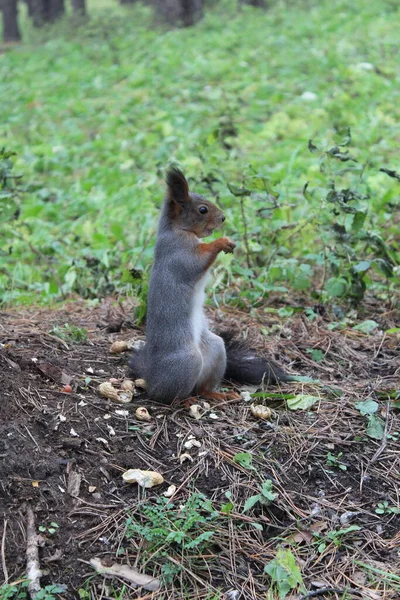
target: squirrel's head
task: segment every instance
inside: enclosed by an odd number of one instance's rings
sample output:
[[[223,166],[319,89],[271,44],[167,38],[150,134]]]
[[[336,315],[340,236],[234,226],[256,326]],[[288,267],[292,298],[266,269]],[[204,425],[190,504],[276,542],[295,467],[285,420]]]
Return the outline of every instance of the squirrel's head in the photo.
[[[166,178],[167,188],[167,196],[166,200],[168,208],[168,214],[173,226],[179,229],[194,233],[197,237],[202,238],[210,235],[213,231],[221,226],[225,219],[225,215],[218,207],[201,196],[201,195],[189,192],[189,187],[186,179],[182,172],[174,167],[168,170]]]

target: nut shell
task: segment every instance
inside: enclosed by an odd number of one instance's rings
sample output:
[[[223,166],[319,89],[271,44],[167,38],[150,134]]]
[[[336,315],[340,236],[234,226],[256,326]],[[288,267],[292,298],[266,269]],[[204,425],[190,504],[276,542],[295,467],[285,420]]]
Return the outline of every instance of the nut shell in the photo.
[[[115,354],[121,353],[126,351],[129,350],[130,346],[129,346],[128,342],[127,342],[123,340],[119,340],[114,342],[113,342],[110,348],[110,353]]]
[[[117,401],[121,401],[119,399],[118,392],[114,387],[111,382],[104,382],[99,385],[98,389],[100,393],[100,395],[106,398]]]
[[[133,392],[134,390],[134,382],[131,380],[127,379],[121,382],[121,390]]]
[[[266,406],[262,405],[257,405],[253,404],[249,407],[254,417],[260,419],[264,420],[268,420],[272,417],[272,412],[270,408]]]
[[[135,412],[136,419],[140,421],[147,421],[147,422],[151,420],[151,417],[148,411],[145,407],[138,407]]]
[[[177,487],[173,484],[168,487],[168,488],[163,494],[164,496],[168,498],[173,496],[176,491]]]
[[[165,481],[163,477],[160,473],[153,471],[149,471],[138,469],[131,469],[123,473],[122,477],[125,482],[130,483],[138,483],[141,487],[150,488],[161,484]]]
[[[138,388],[145,390],[147,390],[147,384],[145,380],[146,379],[139,378],[141,379],[136,379],[134,382],[135,387]]]
[[[98,389],[101,395],[106,398],[123,404],[132,402],[133,393],[129,391],[122,391],[118,392],[118,390],[113,386],[111,382],[104,382],[99,385]]]

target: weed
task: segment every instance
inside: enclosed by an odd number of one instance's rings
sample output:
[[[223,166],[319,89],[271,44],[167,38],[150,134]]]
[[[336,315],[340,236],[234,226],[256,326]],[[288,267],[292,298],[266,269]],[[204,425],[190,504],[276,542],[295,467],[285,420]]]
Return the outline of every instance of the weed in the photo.
[[[272,489],[272,481],[269,479],[262,483],[260,490],[260,493],[250,497],[246,501],[242,512],[246,512],[252,508],[259,503],[263,505],[268,505],[276,499],[277,495]]]
[[[247,452],[241,452],[236,454],[235,454],[233,458],[233,461],[241,466],[246,469],[255,471],[256,469],[252,463],[253,459],[253,457],[251,453]]]
[[[182,570],[179,563],[186,560],[186,556],[193,554],[200,556],[213,544],[213,539],[220,515],[213,507],[210,501],[203,494],[193,493],[184,504],[177,506],[165,498],[158,498],[155,503],[142,505],[139,510],[128,517],[125,528],[125,536],[127,541],[140,535],[146,542],[143,560],[151,559],[161,565],[161,575],[167,583],[171,583]],[[169,560],[170,556],[176,560]]]
[[[335,456],[330,452],[327,453],[326,462],[327,466],[334,467],[338,468],[344,471],[348,470],[347,469],[347,466],[343,463],[340,460],[344,453],[340,452]]]
[[[40,532],[49,534],[51,536],[58,532],[59,526],[56,522],[52,522],[48,525],[50,526],[42,525],[41,524],[38,528]]]
[[[389,502],[385,500],[380,503],[378,503],[376,510],[375,508],[375,513],[380,515],[387,514],[400,514],[400,507],[396,506],[393,506],[389,505]]]
[[[28,582],[26,581],[16,584],[3,584],[0,588],[0,600],[29,600],[30,596],[28,592]],[[63,585],[58,584],[54,585],[48,585],[35,594],[35,599],[42,600],[55,600],[57,595],[66,592],[67,588]]]
[[[315,543],[318,549],[318,552],[323,553],[327,547],[332,544],[337,548],[339,548],[346,543],[346,539],[347,535],[353,532],[360,531],[361,527],[354,525],[352,525],[347,528],[338,530],[333,530],[329,532],[323,536],[318,533],[314,533],[314,537],[318,540]]]
[[[63,340],[75,343],[81,343],[87,341],[87,333],[85,329],[77,326],[66,323],[62,327],[58,326],[54,326],[50,331],[51,334]]]
[[[291,591],[297,588],[304,592],[305,590],[301,573],[294,556],[290,549],[286,549],[279,547],[276,554],[276,557],[265,566],[264,572],[270,576],[272,584],[267,596],[267,600],[273,600],[275,596],[276,591],[280,599],[284,599]]]
[[[239,12],[234,1],[216,5],[196,28],[165,33],[153,27],[147,10],[137,4],[130,20],[114,5],[92,7],[90,23],[77,29],[66,21],[55,29],[31,33],[30,43],[3,54],[0,68],[2,83],[0,136],[17,155],[2,154],[2,169],[24,175],[23,203],[15,192],[21,181],[7,177],[7,213],[14,216],[0,231],[0,296],[3,304],[56,300],[74,293],[91,299],[114,293],[137,295],[139,284],[126,275],[132,267],[146,271],[152,259],[157,215],[162,200],[163,171],[169,162],[177,161],[192,180],[193,188],[218,202],[227,214],[226,232],[239,243],[234,257],[221,257],[213,290],[214,300],[256,307],[271,293],[299,292],[313,300],[359,304],[368,290],[385,300],[396,301],[399,284],[397,129],[396,47],[398,34],[392,8],[378,1],[355,0],[354,4],[340,2],[340,9],[325,1],[313,5],[312,10],[299,3],[284,11],[278,2],[265,13]],[[236,61],[232,61],[232,39],[235,43]],[[140,319],[146,309],[141,300]]]

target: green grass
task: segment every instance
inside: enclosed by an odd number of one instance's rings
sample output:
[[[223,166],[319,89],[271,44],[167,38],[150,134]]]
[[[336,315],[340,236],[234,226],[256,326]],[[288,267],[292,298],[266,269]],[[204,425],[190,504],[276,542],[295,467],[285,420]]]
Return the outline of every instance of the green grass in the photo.
[[[270,290],[294,289],[323,299],[336,296],[355,297],[351,268],[365,260],[372,261],[360,278],[386,300],[398,283],[399,182],[378,170],[381,166],[399,171],[400,95],[398,60],[399,7],[392,1],[364,1],[277,3],[266,12],[252,9],[238,10],[236,4],[224,1],[208,11],[205,20],[194,28],[170,31],[154,26],[150,12],[141,6],[128,9],[104,2],[102,8],[91,7],[91,20],[80,28],[66,21],[37,33],[24,24],[25,43],[0,56],[0,144],[17,153],[13,171],[22,175],[27,188],[20,218],[0,226],[0,294],[4,303],[60,300],[72,292],[90,298],[116,292],[129,293],[132,288],[127,268],[146,268],[151,262],[158,208],[163,197],[163,171],[169,162],[178,161],[199,191],[220,202],[227,214],[226,232],[240,244],[236,256],[221,259],[215,291],[222,282],[252,278],[252,287],[245,283],[249,301],[254,304]],[[395,274],[391,284],[379,268],[382,251],[357,238],[349,241],[336,239],[331,228],[337,221],[359,235],[349,221],[355,214],[334,215],[326,198],[332,177],[338,186],[359,191],[356,210],[367,216],[361,225],[368,235],[380,233]],[[341,131],[350,126],[352,134],[351,154],[360,162],[337,162],[322,153],[335,144],[334,127]],[[227,186],[243,187],[252,195],[234,197]],[[321,149],[319,156],[308,151],[308,139]],[[307,181],[312,192],[306,200],[301,191]],[[343,173],[339,170],[351,164],[356,170]],[[321,151],[326,171],[319,170]],[[238,294],[233,287],[228,298],[234,300]],[[244,241],[245,225],[250,239]]]

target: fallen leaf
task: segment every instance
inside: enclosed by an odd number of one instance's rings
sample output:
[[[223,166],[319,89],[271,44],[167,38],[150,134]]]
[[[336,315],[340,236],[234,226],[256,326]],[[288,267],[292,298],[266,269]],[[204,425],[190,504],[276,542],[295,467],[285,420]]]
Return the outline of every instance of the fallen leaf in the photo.
[[[72,376],[65,372],[64,372],[62,368],[57,365],[51,363],[45,362],[37,362],[36,365],[37,369],[44,375],[55,382],[61,384],[65,386],[71,384]]]
[[[321,400],[321,398],[309,395],[303,394],[299,394],[291,398],[287,399],[287,405],[290,410],[305,410],[309,408]]]

